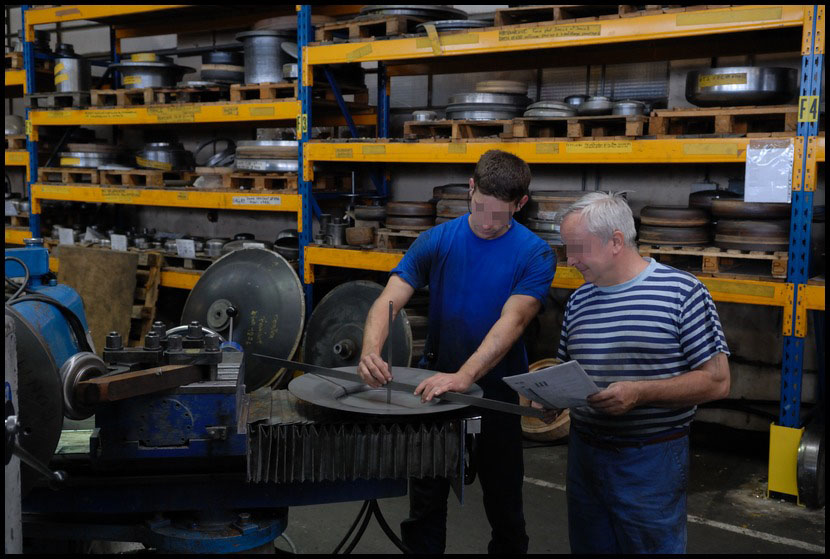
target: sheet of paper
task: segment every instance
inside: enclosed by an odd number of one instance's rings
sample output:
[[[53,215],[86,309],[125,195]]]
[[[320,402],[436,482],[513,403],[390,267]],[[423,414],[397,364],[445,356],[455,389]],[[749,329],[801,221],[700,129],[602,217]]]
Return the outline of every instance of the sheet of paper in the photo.
[[[599,391],[595,383],[591,380],[578,362],[574,360],[533,372],[503,378],[510,387],[523,396],[544,406],[549,409],[560,409],[583,406],[587,405],[587,397]]]

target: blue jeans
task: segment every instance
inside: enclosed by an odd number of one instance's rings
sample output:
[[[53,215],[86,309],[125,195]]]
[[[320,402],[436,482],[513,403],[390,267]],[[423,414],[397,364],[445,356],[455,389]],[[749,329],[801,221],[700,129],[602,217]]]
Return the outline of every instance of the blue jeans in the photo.
[[[572,426],[569,447],[567,474],[567,489],[569,536],[572,553],[685,553],[687,536],[686,527],[686,492],[688,484],[689,458],[689,437],[632,448],[600,448],[588,444]]]

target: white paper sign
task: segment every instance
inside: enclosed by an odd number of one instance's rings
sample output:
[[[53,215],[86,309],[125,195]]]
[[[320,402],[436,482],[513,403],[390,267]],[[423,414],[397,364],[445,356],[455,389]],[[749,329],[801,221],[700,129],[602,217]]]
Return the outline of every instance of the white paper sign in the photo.
[[[792,176],[794,156],[794,148],[792,139],[764,139],[762,140],[750,140],[746,155],[745,192],[744,201],[749,202],[786,203],[791,202],[792,186]]]
[[[195,242],[191,239],[176,239],[177,255],[183,258],[195,258]]]
[[[126,235],[113,234],[110,236],[111,242],[111,248],[114,250],[127,252],[127,239]]]
[[[5,200],[5,216],[17,216],[18,213],[11,200]]]
[[[74,245],[74,231],[69,228],[59,228],[59,245]]]
[[[587,405],[587,397],[599,391],[599,389],[576,360],[532,372],[503,378],[505,382],[518,393],[533,401],[543,405],[546,409],[561,409],[573,407],[579,407]]]
[[[232,196],[232,205],[281,205],[281,196]]]

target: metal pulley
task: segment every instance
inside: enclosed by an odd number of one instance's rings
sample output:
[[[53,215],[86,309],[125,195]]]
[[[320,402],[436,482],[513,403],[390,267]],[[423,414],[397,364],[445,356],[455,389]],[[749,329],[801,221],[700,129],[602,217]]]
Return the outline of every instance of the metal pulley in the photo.
[[[383,291],[383,287],[373,282],[363,281],[354,281],[340,285],[328,293],[317,305],[309,319],[302,347],[302,362],[333,368],[357,365],[361,354],[365,322],[371,307]],[[394,347],[392,365],[398,367],[408,367],[411,361],[413,337],[406,310],[401,310],[395,319],[388,340]]]
[[[271,384],[282,373],[262,359],[251,356],[255,353],[291,359],[299,343],[305,316],[305,303],[302,285],[292,266],[281,256],[273,251],[257,248],[240,248],[220,258],[205,271],[190,293],[184,307],[181,322],[185,324],[197,321],[227,338],[231,321],[227,311],[231,307],[237,309],[238,315],[234,320],[233,338],[229,340],[240,344],[245,352],[245,373],[248,390],[253,390]]]

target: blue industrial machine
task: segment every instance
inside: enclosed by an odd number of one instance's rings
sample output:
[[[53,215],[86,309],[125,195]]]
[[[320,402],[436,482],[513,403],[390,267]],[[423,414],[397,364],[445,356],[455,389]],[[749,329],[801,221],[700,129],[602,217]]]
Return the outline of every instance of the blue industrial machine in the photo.
[[[121,334],[111,331],[99,358],[91,347],[80,297],[72,290],[48,280],[48,254],[34,242],[24,249],[6,252],[6,276],[26,280],[7,303],[6,312],[18,321],[18,360],[20,367],[19,445],[35,456],[27,469],[22,502],[24,536],[61,542],[132,541],[166,552],[220,553],[266,549],[286,529],[289,506],[375,499],[406,495],[408,477],[447,476],[463,486],[468,412],[446,412],[422,418],[370,417],[319,408],[299,401],[286,390],[274,390],[275,381],[286,374],[254,353],[289,359],[298,346],[305,309],[302,287],[294,271],[280,255],[264,249],[240,249],[219,259],[203,275],[186,304],[182,325],[170,329],[157,321],[140,347],[125,347]],[[80,449],[68,451],[66,439],[55,453],[64,417],[81,420],[95,415],[95,427]],[[375,502],[360,512],[376,516],[391,537]],[[37,393],[24,397],[27,384]]]

